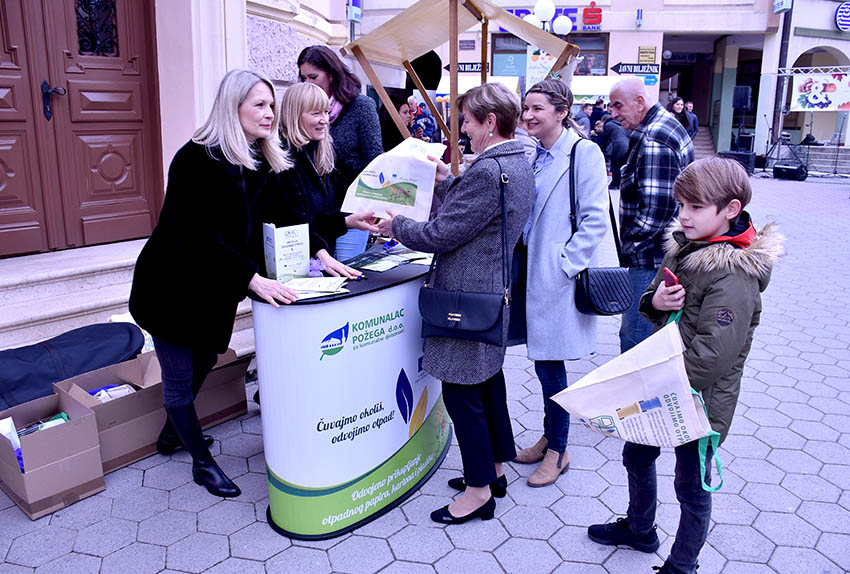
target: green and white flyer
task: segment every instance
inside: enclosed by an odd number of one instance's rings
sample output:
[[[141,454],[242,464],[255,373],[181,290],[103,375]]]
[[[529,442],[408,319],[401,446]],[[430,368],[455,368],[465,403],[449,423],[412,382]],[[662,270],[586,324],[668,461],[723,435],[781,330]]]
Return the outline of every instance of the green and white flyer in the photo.
[[[427,221],[430,213],[436,169],[436,163],[427,159],[428,156],[440,157],[445,150],[445,145],[437,143],[428,143],[412,137],[405,140],[397,146],[372,160],[354,182],[349,186],[342,207],[342,212],[374,211],[376,216],[382,218],[387,217],[386,209],[392,209],[394,213],[408,217],[418,221]]]
[[[419,281],[413,280],[372,292],[325,302],[276,308],[256,301],[253,306],[255,337],[263,415],[262,419],[269,494],[269,525],[287,536],[310,539],[329,538],[348,531],[391,509],[426,480],[442,459],[448,446],[450,427],[441,396],[441,383],[422,370],[423,344],[418,303]]]

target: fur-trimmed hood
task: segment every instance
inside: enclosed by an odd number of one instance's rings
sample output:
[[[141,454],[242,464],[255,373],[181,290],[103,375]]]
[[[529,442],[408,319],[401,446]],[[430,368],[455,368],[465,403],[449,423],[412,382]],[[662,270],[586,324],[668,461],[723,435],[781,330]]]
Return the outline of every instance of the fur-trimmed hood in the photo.
[[[777,225],[772,223],[765,226],[756,236],[748,248],[740,248],[725,242],[689,241],[684,235],[683,228],[676,219],[668,231],[665,241],[665,252],[679,259],[679,267],[688,271],[705,272],[727,271],[738,270],[759,280],[761,290],[765,289],[770,278],[772,267],[785,253],[785,237],[780,233]]]

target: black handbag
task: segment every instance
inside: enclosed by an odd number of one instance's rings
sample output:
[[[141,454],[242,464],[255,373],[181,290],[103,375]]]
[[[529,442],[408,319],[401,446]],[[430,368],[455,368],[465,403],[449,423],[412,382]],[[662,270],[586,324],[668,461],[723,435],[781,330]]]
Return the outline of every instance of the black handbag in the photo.
[[[623,259],[613,206],[609,192],[609,215],[620,267],[604,267],[588,268],[580,272],[576,278],[575,302],[578,311],[584,314],[608,316],[622,313],[631,308],[634,298],[627,267],[622,266]],[[576,142],[571,151],[570,178],[570,219],[573,236],[577,232],[575,190]]]
[[[504,345],[503,320],[504,309],[509,305],[510,274],[507,269],[508,261],[507,213],[506,204],[506,185],[509,181],[498,159],[492,158],[499,164],[502,225],[502,268],[504,293],[482,293],[440,289],[433,288],[428,286],[437,261],[436,254],[424,283],[419,292],[419,309],[423,320],[422,337],[443,337],[469,340],[499,346]]]

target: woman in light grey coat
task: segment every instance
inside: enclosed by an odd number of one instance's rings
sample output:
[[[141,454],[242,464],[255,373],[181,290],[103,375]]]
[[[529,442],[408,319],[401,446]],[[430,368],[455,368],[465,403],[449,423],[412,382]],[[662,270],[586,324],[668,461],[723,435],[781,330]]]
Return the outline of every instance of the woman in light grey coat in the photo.
[[[527,261],[516,285],[518,291],[525,284],[525,315],[512,313],[512,320],[524,324],[511,326],[522,341],[524,325],[529,359],[534,360],[535,369],[542,386],[544,401],[544,434],[535,445],[518,453],[517,462],[525,463],[542,462],[528,480],[529,486],[544,486],[552,483],[569,467],[569,455],[566,449],[570,415],[549,398],[568,386],[564,361],[581,358],[594,350],[596,342],[596,317],[579,313],[575,304],[576,277],[581,270],[596,265],[597,249],[607,230],[607,175],[604,157],[597,145],[579,135],[568,116],[573,97],[566,85],[558,79],[548,79],[534,85],[527,93],[523,116],[530,135],[538,138],[541,144],[533,161],[536,189],[536,196],[531,216],[523,231],[523,239],[517,251],[518,257]],[[572,234],[570,192],[571,171],[575,171],[576,233]],[[522,311],[521,293],[517,293],[514,311]],[[571,165],[571,151],[576,146],[575,166]]]
[[[457,109],[464,113],[463,131],[470,137],[473,150],[480,154],[461,177],[451,177],[445,164],[438,163],[436,194],[443,202],[433,221],[419,222],[400,216],[380,222],[379,227],[384,234],[392,233],[401,243],[410,248],[434,253],[438,260],[430,282],[434,288],[487,293],[504,292],[500,172],[507,174],[506,195],[508,247],[508,260],[529,216],[534,185],[532,173],[521,144],[512,138],[520,110],[518,97],[500,84],[485,84],[469,91],[459,99]],[[494,497],[504,497],[507,484],[501,464],[516,456],[507,404],[505,381],[501,369],[505,353],[505,347],[452,338],[433,337],[426,340],[424,366],[426,371],[442,380],[443,398],[458,440],[464,467],[464,477],[449,480],[449,485],[466,493],[451,504],[433,512],[433,521],[450,524],[461,523],[475,517],[491,519],[495,508]],[[507,311],[502,328],[507,338]]]

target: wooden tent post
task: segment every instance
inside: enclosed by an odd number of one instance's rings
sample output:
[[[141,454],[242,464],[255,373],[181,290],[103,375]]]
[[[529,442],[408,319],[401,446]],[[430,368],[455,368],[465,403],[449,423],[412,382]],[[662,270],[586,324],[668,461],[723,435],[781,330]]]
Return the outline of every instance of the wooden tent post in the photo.
[[[459,128],[457,98],[458,100],[458,57],[459,27],[458,0],[449,0],[449,31],[450,65],[450,96],[451,108],[450,127],[451,171],[455,176],[459,175]]]
[[[411,136],[408,127],[403,121],[398,111],[371,65],[359,46],[355,45],[351,50],[363,69],[387,110],[396,126],[405,139]]]
[[[450,137],[450,133],[435,104],[429,96],[423,84],[413,68],[412,67],[409,61],[405,60],[402,64],[424,99],[440,129],[448,140]]]
[[[487,83],[488,68],[488,21],[485,17],[482,21],[481,51],[481,84]]]
[[[550,70],[550,75],[553,76],[566,66],[569,61],[570,57],[578,52],[578,47],[568,43],[557,59]]]

